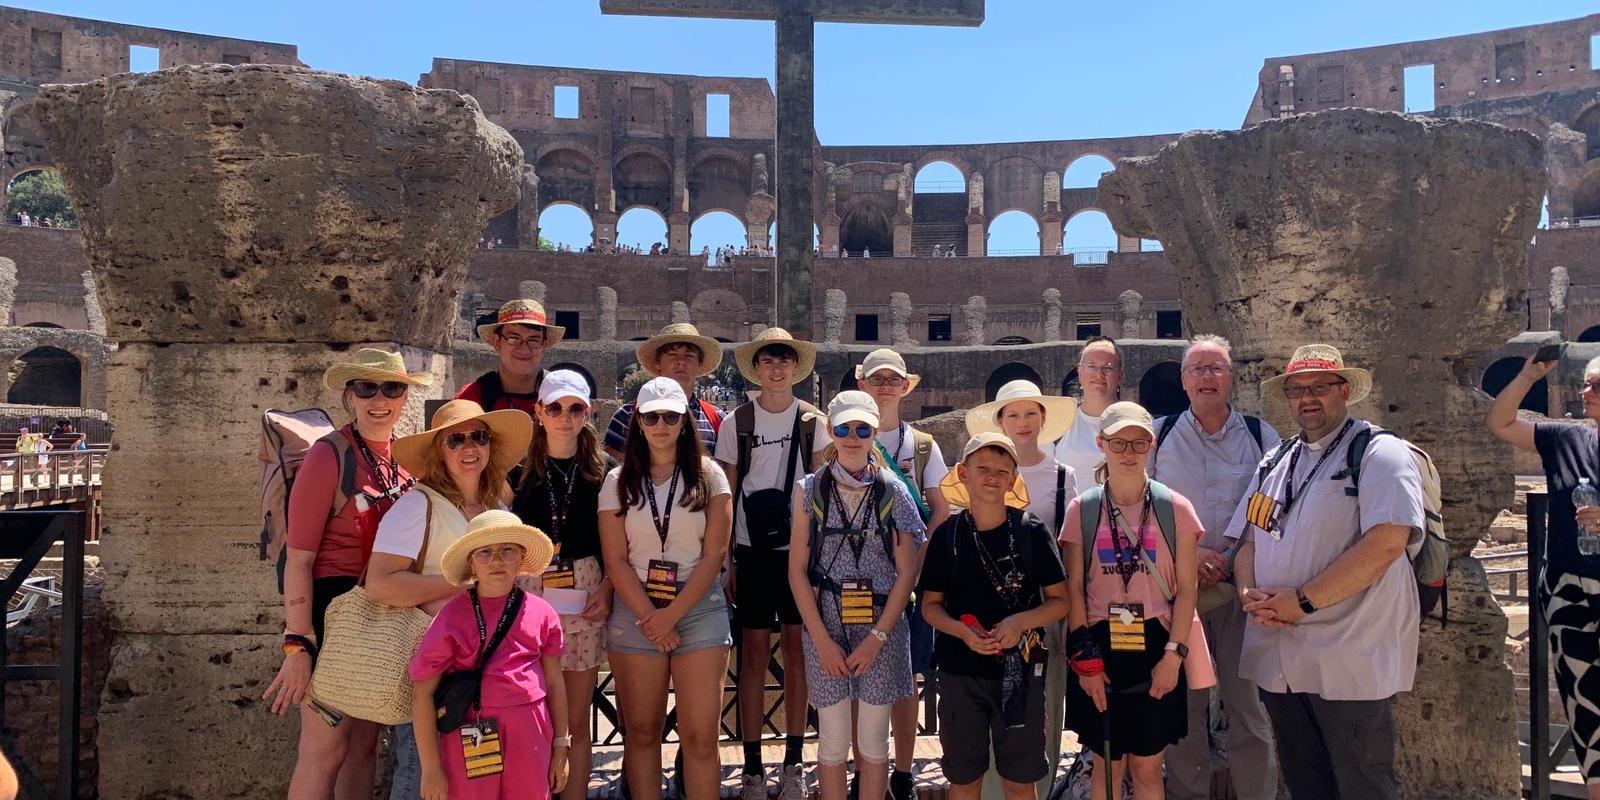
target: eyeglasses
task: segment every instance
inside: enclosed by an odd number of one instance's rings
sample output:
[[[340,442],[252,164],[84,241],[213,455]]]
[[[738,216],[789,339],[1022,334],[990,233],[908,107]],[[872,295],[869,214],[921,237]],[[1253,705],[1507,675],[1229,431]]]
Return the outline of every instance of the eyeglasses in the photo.
[[[844,423],[833,426],[832,430],[834,437],[842,439],[847,438],[853,431],[856,437],[860,439],[870,439],[874,434],[874,429],[869,425],[863,423],[853,426],[847,423]]]
[[[887,376],[875,375],[867,377],[865,381],[869,386],[876,387],[883,387],[885,386],[898,388],[905,385],[908,381],[905,377],[897,375],[889,375]]]
[[[473,563],[482,566],[488,565],[497,558],[505,564],[519,563],[524,559],[525,550],[522,546],[507,544],[497,548],[487,547],[479,548],[471,552],[470,557]]]
[[[669,426],[676,425],[682,420],[683,414],[676,412],[642,412],[639,414],[640,420],[643,425],[653,427],[659,424],[664,424]]]
[[[1600,381],[1589,381],[1585,383],[1585,388],[1589,391],[1595,393],[1600,393]]]
[[[1148,452],[1153,443],[1150,439],[1129,440],[1118,438],[1103,439],[1111,453],[1124,453],[1131,447],[1134,453],[1143,454]]]
[[[588,406],[578,403],[574,403],[569,405],[564,408],[558,403],[554,403],[543,406],[545,415],[554,418],[559,418],[564,413],[573,417],[579,417],[588,411]]]
[[[499,338],[501,342],[514,350],[526,347],[531,350],[543,349],[544,341],[542,337],[535,338],[501,334]]]
[[[1322,382],[1298,386],[1284,386],[1283,393],[1285,397],[1292,400],[1302,398],[1308,393],[1316,397],[1326,396],[1334,387],[1345,384],[1344,380],[1328,382]]]
[[[448,434],[444,441],[446,447],[451,450],[459,449],[469,441],[478,446],[488,446],[492,438],[490,431],[483,429],[466,432],[456,432]]]
[[[409,388],[409,384],[393,381],[380,382],[368,380],[354,380],[347,382],[346,387],[352,391],[359,399],[370,399],[374,397],[381,391],[384,396],[391,399],[397,399],[404,396]]]
[[[1081,373],[1095,373],[1104,375],[1108,375],[1117,371],[1118,367],[1110,365],[1094,365],[1080,364],[1077,369]]]
[[[1229,373],[1231,370],[1231,365],[1223,364],[1214,364],[1210,365],[1195,365],[1187,368],[1183,371],[1194,378],[1201,378],[1209,375],[1219,377]]]

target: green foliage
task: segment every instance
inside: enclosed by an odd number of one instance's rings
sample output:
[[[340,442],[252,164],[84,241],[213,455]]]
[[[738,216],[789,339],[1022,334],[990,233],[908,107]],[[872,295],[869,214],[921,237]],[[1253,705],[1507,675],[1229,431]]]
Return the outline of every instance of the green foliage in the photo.
[[[64,184],[59,175],[52,171],[40,171],[27,174],[13,181],[8,190],[9,199],[6,212],[9,219],[15,221],[19,213],[26,212],[36,223],[48,220],[50,225],[57,227],[76,228],[77,222]]]
[[[542,236],[539,236],[537,246],[538,250],[543,251],[552,252],[556,251],[557,247],[555,243]]]

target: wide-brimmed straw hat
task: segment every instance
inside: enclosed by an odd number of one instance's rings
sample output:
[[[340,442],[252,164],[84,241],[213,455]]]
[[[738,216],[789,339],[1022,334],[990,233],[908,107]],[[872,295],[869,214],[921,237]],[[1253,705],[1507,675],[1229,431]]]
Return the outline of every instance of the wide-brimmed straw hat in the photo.
[[[423,474],[431,462],[430,451],[439,432],[454,425],[475,420],[483,422],[490,431],[489,457],[494,464],[507,471],[527,454],[533,431],[532,419],[524,412],[513,408],[486,413],[478,403],[470,400],[456,399],[443,404],[434,413],[432,427],[414,434],[397,438],[392,449],[394,460],[412,474]]]
[[[373,348],[362,348],[357,350],[349,361],[338,362],[327,368],[324,374],[324,384],[328,389],[341,390],[352,380],[369,380],[381,382],[397,382],[420,386],[432,386],[433,376],[426,372],[408,373],[403,358],[399,353]]]
[[[888,370],[906,379],[908,385],[907,392],[913,391],[920,382],[920,375],[910,373],[901,354],[890,348],[880,348],[872,351],[866,356],[862,364],[855,367],[855,377],[859,384],[874,374],[884,370]]]
[[[740,372],[747,381],[759,385],[760,381],[754,370],[756,354],[765,346],[773,344],[784,344],[794,349],[798,356],[798,363],[792,383],[796,385],[808,380],[815,367],[816,353],[815,345],[810,342],[796,339],[785,329],[777,327],[770,327],[750,341],[740,345],[734,351]]]
[[[1371,373],[1366,369],[1346,367],[1342,354],[1337,348],[1326,344],[1307,344],[1295,350],[1283,373],[1262,381],[1261,390],[1263,398],[1283,403],[1282,385],[1289,377],[1295,375],[1324,373],[1336,375],[1348,382],[1351,388],[1347,402],[1353,404],[1367,397],[1372,387]]]
[[[675,344],[688,344],[697,347],[703,356],[700,371],[693,377],[699,378],[714,373],[720,365],[722,358],[721,344],[712,338],[701,335],[695,325],[688,323],[673,323],[662,328],[659,334],[648,339],[636,348],[636,360],[646,372],[652,375],[659,375],[659,353],[664,347]]]
[[[1039,387],[1031,381],[1019,379],[1007,383],[1000,388],[994,400],[975,407],[967,412],[965,419],[966,430],[970,437],[987,432],[1004,433],[997,417],[1006,406],[1016,401],[1030,401],[1036,403],[1045,411],[1044,420],[1038,438],[1040,445],[1058,440],[1069,430],[1076,418],[1077,401],[1069,397],[1044,395]]]
[[[458,586],[466,585],[473,580],[469,554],[480,548],[506,544],[522,545],[525,552],[522,564],[515,571],[522,574],[541,574],[546,568],[554,556],[554,548],[550,539],[539,529],[522,523],[515,513],[499,510],[490,510],[479,514],[469,521],[466,533],[447,547],[440,560],[444,577],[451,583]]]
[[[973,453],[986,448],[994,448],[1005,452],[1020,464],[1015,446],[1010,438],[997,431],[988,431],[971,436],[965,444],[958,463],[965,462]],[[959,478],[959,469],[951,469],[941,481],[939,487],[943,496],[952,507],[970,508],[970,496],[964,482]],[[1024,510],[1031,502],[1026,484],[1022,477],[1019,469],[1014,478],[1013,485],[1007,490],[1004,501],[1007,506]]]
[[[539,301],[523,298],[509,301],[502,305],[497,313],[496,322],[477,325],[477,332],[480,338],[486,340],[490,334],[497,334],[501,326],[512,324],[526,325],[543,329],[545,333],[544,346],[551,347],[562,339],[565,331],[565,327],[549,323],[544,306]]]

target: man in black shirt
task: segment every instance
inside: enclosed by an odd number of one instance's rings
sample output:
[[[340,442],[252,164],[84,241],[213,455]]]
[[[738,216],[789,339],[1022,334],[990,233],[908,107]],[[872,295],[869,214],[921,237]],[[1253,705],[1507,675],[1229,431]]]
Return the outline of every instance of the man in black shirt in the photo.
[[[940,691],[939,719],[943,767],[952,800],[977,800],[992,746],[996,769],[1007,800],[1034,797],[1034,783],[1044,778],[1051,766],[1044,756],[1045,728],[1043,626],[1058,624],[1069,610],[1066,580],[1054,536],[1036,516],[1005,506],[1005,495],[1016,481],[1017,459],[1014,443],[1000,433],[983,433],[967,441],[957,472],[970,497],[970,507],[937,527],[931,537],[919,583],[924,617],[936,631],[935,653]]]

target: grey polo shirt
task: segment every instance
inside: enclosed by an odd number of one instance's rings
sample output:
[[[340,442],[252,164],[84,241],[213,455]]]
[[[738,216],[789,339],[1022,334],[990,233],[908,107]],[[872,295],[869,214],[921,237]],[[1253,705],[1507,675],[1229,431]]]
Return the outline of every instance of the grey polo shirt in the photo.
[[[1170,421],[1172,426],[1159,448],[1148,460],[1148,471],[1151,478],[1164,484],[1191,502],[1205,531],[1199,546],[1221,552],[1232,543],[1224,533],[1263,457],[1279,445],[1280,436],[1268,423],[1262,421],[1262,442],[1259,447],[1240,413],[1232,411],[1221,429],[1213,434],[1206,433],[1191,411],[1186,410]],[[1158,431],[1169,422],[1164,418],[1155,425]]]
[[[1298,497],[1288,513],[1279,519],[1279,539],[1246,522],[1249,494],[1257,489],[1253,478],[1226,531],[1235,536],[1243,531],[1255,545],[1255,580],[1259,587],[1299,587],[1323,571],[1377,524],[1399,524],[1411,528],[1411,549],[1420,545],[1424,521],[1421,478],[1407,445],[1393,436],[1373,437],[1362,460],[1360,498],[1346,495],[1351,480],[1342,476],[1348,445],[1355,434],[1372,425],[1356,419],[1350,430],[1313,476],[1311,471],[1339,430],[1304,446],[1294,476],[1288,475],[1292,452],[1265,478],[1263,492],[1281,502],[1291,477]],[[1287,629],[1247,625],[1240,660],[1240,675],[1269,693],[1305,692],[1330,700],[1380,700],[1412,688],[1416,667],[1420,610],[1410,559],[1403,555],[1394,560],[1376,583],[1344,601],[1321,609]],[[1303,494],[1299,486],[1310,476]]]

